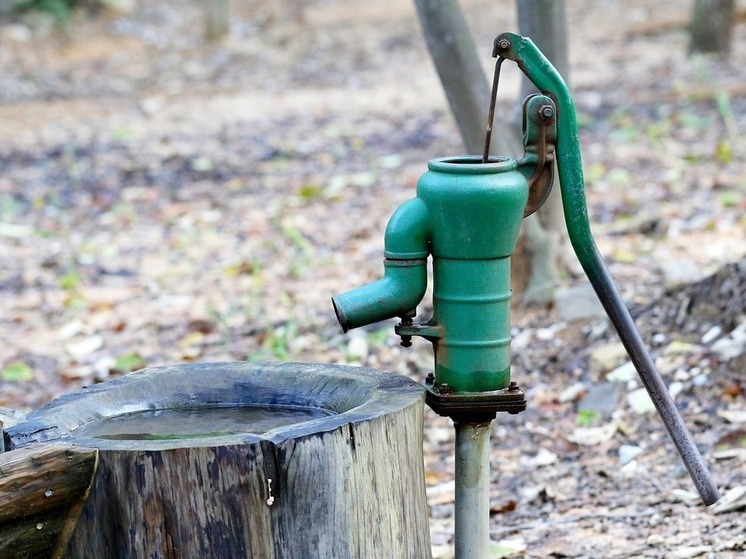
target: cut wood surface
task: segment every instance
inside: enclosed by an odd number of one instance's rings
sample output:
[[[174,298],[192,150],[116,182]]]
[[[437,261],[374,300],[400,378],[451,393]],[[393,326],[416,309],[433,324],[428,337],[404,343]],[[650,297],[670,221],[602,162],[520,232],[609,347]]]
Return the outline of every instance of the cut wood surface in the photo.
[[[50,434],[82,444],[97,444],[100,452],[99,474],[66,554],[70,558],[284,558],[429,558],[430,548],[422,455],[423,387],[405,377],[364,368],[290,363],[238,363],[197,364],[149,369],[63,397],[29,415],[27,422],[10,430],[11,445],[25,444]],[[319,407],[328,414],[259,434],[246,433],[151,440],[136,440],[78,437],[75,430],[104,417],[143,410],[208,406],[216,404]]]
[[[73,531],[88,494],[96,471],[98,451],[94,449],[62,445],[45,444],[32,446],[11,452],[0,454],[0,544],[0,556],[4,559],[33,559],[62,557],[67,543]]]

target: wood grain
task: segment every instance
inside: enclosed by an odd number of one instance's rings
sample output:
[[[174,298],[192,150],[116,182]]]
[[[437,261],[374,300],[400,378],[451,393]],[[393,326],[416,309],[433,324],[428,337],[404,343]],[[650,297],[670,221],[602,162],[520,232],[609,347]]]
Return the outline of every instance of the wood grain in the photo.
[[[32,559],[61,557],[72,534],[92,484],[97,465],[98,453],[96,449],[47,444],[33,446],[0,455],[0,557],[11,559]]]
[[[75,438],[75,427],[123,408],[132,411],[139,400],[142,410],[176,405],[273,403],[320,406],[333,414],[260,435],[237,435],[187,440],[97,440],[100,456],[98,475],[66,554],[70,558],[220,558],[303,559],[428,558],[430,551],[422,453],[423,395],[421,387],[408,378],[363,368],[282,363],[236,363],[230,364],[196,364],[145,370],[61,399],[57,404],[30,415],[27,423],[11,430],[11,444],[23,443],[52,435],[88,444],[96,440]]]

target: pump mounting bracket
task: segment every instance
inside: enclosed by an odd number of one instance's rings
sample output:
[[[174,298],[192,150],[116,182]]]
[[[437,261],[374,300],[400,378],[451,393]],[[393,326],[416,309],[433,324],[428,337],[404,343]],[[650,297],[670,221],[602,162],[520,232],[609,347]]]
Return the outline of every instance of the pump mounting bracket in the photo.
[[[426,389],[426,402],[431,409],[439,415],[449,417],[456,423],[480,423],[492,421],[498,412],[506,412],[512,414],[516,414],[525,410],[527,406],[524,393],[514,381],[508,388],[490,391],[453,393],[444,385],[437,386],[428,380],[425,385]]]

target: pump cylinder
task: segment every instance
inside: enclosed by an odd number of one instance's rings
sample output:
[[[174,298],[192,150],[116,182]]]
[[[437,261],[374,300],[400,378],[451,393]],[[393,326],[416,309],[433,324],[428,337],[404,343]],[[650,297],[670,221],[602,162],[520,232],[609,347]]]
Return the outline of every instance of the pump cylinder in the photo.
[[[466,260],[445,258],[434,259],[434,319],[443,329],[444,334],[435,345],[435,374],[438,385],[445,383],[457,392],[474,392],[496,390],[507,387],[510,381],[510,257]]]
[[[433,257],[434,307],[433,321],[441,328],[442,335],[433,341],[435,353],[435,384],[441,386],[446,383],[452,392],[477,392],[497,390],[508,387],[510,379],[510,257],[515,247],[528,197],[528,182],[513,159],[494,159],[484,165],[477,157],[451,157],[432,160],[428,163],[429,171],[420,178],[416,193],[426,204],[430,221],[430,250]]]

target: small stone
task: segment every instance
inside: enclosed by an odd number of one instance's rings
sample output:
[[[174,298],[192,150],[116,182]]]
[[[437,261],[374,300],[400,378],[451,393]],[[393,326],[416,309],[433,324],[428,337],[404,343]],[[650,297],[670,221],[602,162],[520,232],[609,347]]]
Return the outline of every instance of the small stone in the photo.
[[[647,392],[644,388],[639,388],[627,394],[627,403],[634,412],[639,415],[643,415],[655,411],[655,407]]]
[[[601,317],[606,315],[605,311],[602,306],[590,283],[586,282],[575,286],[562,288],[557,289],[555,295],[555,306],[560,320],[571,322],[572,321]]]
[[[347,351],[347,357],[352,360],[361,361],[368,357],[369,350],[367,341],[363,335],[353,335],[348,342]]]
[[[661,354],[668,356],[672,356],[689,355],[697,352],[700,350],[699,346],[679,340],[673,340],[662,350]]]
[[[740,485],[732,488],[722,495],[719,501],[712,506],[712,512],[716,514],[721,514],[746,509],[746,485]]]
[[[651,339],[653,343],[657,346],[661,345],[665,342],[667,338],[665,334],[663,333],[657,333],[653,335]]]
[[[623,466],[629,463],[644,451],[641,447],[633,445],[628,445],[624,444],[619,447],[619,451],[618,451],[620,463]]]
[[[604,382],[592,386],[585,395],[578,405],[578,411],[583,412],[594,412],[603,415],[610,415],[619,408],[619,403],[622,396],[623,387],[617,383],[609,382]]]
[[[659,534],[651,534],[646,541],[647,545],[654,547],[658,547],[665,543],[665,538]]]
[[[607,380],[614,382],[626,383],[637,378],[637,373],[636,369],[631,361],[629,361],[610,372],[607,376]]]
[[[709,376],[705,373],[698,373],[692,380],[693,385],[699,387],[706,386],[709,382]]]
[[[715,340],[721,335],[722,331],[722,327],[720,325],[716,325],[712,327],[702,336],[701,341],[703,344],[708,345]]]
[[[684,389],[684,383],[679,381],[674,381],[669,385],[668,390],[671,397],[675,399],[677,395],[681,393]]]
[[[700,268],[693,261],[685,259],[678,259],[670,263],[664,264],[662,268],[665,283],[667,287],[674,287],[682,284],[693,283],[702,277],[702,273]]]
[[[111,370],[115,368],[117,361],[113,356],[109,355],[105,355],[95,361],[92,365],[93,370],[97,377],[101,379],[105,378],[109,376]]]
[[[25,25],[19,24],[8,24],[4,24],[0,38],[22,43],[29,43],[33,38],[33,34],[29,28]]]
[[[535,456],[531,457],[527,457],[525,456],[521,457],[521,464],[531,468],[538,468],[554,464],[558,461],[558,456],[553,452],[547,449],[541,448]]]
[[[743,322],[726,336],[716,341],[711,347],[712,351],[719,354],[721,358],[727,360],[734,359],[746,351],[746,322]]]
[[[690,506],[694,506],[698,505],[701,501],[699,495],[691,491],[680,489],[673,489],[671,492],[671,497],[676,501],[682,502]]]
[[[618,342],[601,345],[596,348],[590,353],[589,360],[589,365],[592,370],[604,373],[611,371],[623,363],[628,358],[627,353],[623,345]]]
[[[524,486],[519,489],[519,493],[523,502],[529,504],[534,502],[538,500],[541,496],[546,494],[546,485],[534,485],[532,486]]]
[[[583,394],[586,390],[585,384],[581,382],[577,382],[562,391],[559,396],[559,402],[564,403],[569,402],[577,400],[579,396]]]
[[[594,446],[612,439],[618,430],[618,424],[614,421],[597,427],[577,428],[566,438],[571,442],[585,446]]]

